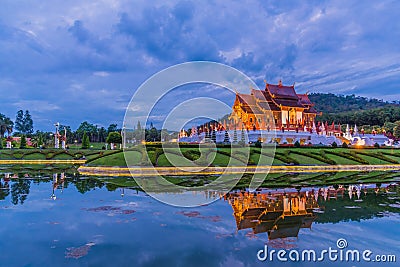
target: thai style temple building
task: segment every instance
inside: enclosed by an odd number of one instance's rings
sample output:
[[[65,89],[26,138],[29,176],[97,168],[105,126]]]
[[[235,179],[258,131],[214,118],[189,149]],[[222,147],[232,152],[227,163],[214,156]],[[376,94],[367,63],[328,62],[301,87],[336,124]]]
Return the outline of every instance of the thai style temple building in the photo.
[[[272,84],[266,83],[263,90],[250,89],[250,94],[236,93],[231,113],[224,120],[208,122],[199,126],[192,125],[190,135],[182,128],[177,138],[179,142],[199,143],[204,142],[227,143],[235,143],[239,142],[252,143],[259,141],[266,144],[273,143],[280,145],[292,145],[298,142],[302,145],[320,145],[327,146],[335,144],[339,146],[345,142],[349,145],[366,146],[372,146],[376,144],[388,146],[393,146],[393,141],[385,135],[372,134],[368,135],[358,131],[356,126],[350,129],[348,125],[346,131],[342,131],[342,125],[338,124],[318,121],[318,116],[322,114],[315,109],[315,104],[311,102],[307,94],[297,94],[294,85],[283,85],[281,80],[278,84]]]
[[[294,85],[289,86],[283,85],[280,80],[277,85],[266,83],[265,90],[259,90],[251,89],[250,94],[243,94],[237,93],[230,118],[235,127],[243,127],[247,130],[255,130],[280,129],[283,127],[289,130],[311,129],[317,115],[321,114],[316,111],[313,104],[310,100],[307,94],[297,94]]]

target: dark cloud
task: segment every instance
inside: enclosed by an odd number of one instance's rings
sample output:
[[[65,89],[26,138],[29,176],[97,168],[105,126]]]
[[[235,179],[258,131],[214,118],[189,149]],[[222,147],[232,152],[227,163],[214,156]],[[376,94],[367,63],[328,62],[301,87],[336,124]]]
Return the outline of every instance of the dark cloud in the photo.
[[[85,43],[90,39],[90,35],[88,30],[83,26],[83,22],[79,20],[76,20],[72,26],[68,28],[68,32],[69,32],[81,43]]]
[[[122,119],[126,105],[136,88],[153,74],[171,65],[190,60],[210,60],[228,64],[237,68],[254,79],[259,86],[263,86],[263,81],[276,82],[281,79],[288,84],[296,83],[299,91],[311,91],[351,93],[394,100],[400,97],[396,86],[399,82],[400,63],[400,24],[396,23],[400,2],[392,1],[255,1],[201,1],[147,1],[131,3],[131,1],[87,2],[75,0],[55,4],[42,3],[41,7],[29,2],[11,1],[0,8],[0,87],[3,103],[1,112],[14,117],[17,108],[35,108],[36,127],[45,127],[58,120],[74,125],[85,119],[105,124]]]
[[[220,61],[218,46],[212,38],[205,32],[191,24],[191,19],[195,12],[193,4],[189,2],[181,2],[172,8],[166,6],[145,8],[140,18],[134,18],[125,12],[121,14],[117,27],[119,32],[128,36],[134,40],[137,48],[145,50],[148,54],[160,60],[171,62],[180,62],[190,60],[215,60]]]

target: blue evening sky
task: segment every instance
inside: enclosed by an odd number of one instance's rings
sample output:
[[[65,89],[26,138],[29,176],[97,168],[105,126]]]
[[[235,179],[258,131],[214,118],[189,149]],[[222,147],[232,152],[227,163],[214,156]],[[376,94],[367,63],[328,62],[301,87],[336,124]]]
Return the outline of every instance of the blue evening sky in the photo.
[[[101,127],[115,122],[121,126],[126,107],[136,88],[154,73],[174,64],[195,60],[209,60],[224,63],[239,69],[252,78],[261,87],[264,79],[272,83],[282,79],[284,84],[296,84],[298,92],[330,92],[344,94],[353,94],[388,100],[400,100],[400,44],[399,1],[319,1],[156,1],[110,0],[88,1],[77,0],[65,1],[56,0],[52,1],[0,0],[0,80],[1,102],[0,112],[14,119],[18,109],[29,109],[34,119],[35,129],[51,130],[54,122],[58,121],[75,129],[84,119]]]

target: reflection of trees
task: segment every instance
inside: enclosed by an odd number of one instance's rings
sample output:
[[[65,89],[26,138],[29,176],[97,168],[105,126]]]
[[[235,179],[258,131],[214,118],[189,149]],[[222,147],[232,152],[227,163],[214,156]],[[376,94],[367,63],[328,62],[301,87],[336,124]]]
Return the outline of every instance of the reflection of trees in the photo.
[[[120,188],[120,186],[110,183],[106,183],[106,186],[107,190],[112,192],[118,190],[116,189]]]
[[[19,204],[17,203],[23,204],[27,197],[30,191],[30,187],[31,181],[26,179],[19,179],[11,185],[11,193],[12,203],[15,205]]]
[[[0,180],[0,200],[3,200],[9,195],[10,191],[8,182],[4,182],[3,184]]]
[[[328,201],[319,200],[318,202],[321,207],[324,207],[325,212],[322,214],[318,214],[316,222],[319,223],[336,223],[344,221],[357,221],[369,219],[382,216],[383,212],[399,213],[399,209],[395,207],[398,205],[398,199],[390,197],[392,195],[381,192],[377,195],[372,191],[368,191],[367,195],[361,196],[362,202],[357,202],[348,198],[347,193],[343,198],[339,198],[336,200],[332,199]],[[397,188],[397,196],[399,193],[399,188]]]
[[[79,192],[83,194],[86,192],[88,192],[95,189],[96,188],[102,188],[104,185],[105,184],[97,179],[91,178],[88,179],[80,179],[75,182],[75,186],[78,191]]]

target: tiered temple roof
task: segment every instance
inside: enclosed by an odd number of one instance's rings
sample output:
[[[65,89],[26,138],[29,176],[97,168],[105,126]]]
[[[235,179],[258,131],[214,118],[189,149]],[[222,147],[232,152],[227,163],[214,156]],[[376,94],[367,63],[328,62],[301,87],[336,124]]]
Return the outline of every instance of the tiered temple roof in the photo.
[[[241,106],[244,111],[249,114],[262,114],[262,111],[270,110],[273,111],[281,111],[283,107],[303,109],[305,113],[312,113],[316,114],[319,113],[315,110],[314,105],[310,100],[307,94],[297,94],[295,91],[294,85],[290,86],[284,86],[280,81],[278,85],[266,84],[265,90],[259,90],[251,89],[251,94],[242,94],[238,93],[237,96],[238,101],[242,104]]]

